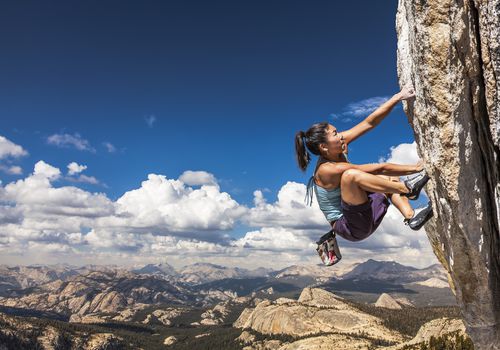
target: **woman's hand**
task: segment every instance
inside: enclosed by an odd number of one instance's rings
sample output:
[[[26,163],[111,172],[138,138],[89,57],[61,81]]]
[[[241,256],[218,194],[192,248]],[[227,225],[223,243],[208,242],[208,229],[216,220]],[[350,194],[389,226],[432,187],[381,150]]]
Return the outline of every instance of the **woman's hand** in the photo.
[[[423,160],[418,160],[420,161],[416,164],[415,165],[415,172],[419,172],[423,170],[424,170],[424,164]]]
[[[413,87],[410,85],[406,85],[397,95],[400,101],[409,99],[414,97],[415,96],[415,92]]]

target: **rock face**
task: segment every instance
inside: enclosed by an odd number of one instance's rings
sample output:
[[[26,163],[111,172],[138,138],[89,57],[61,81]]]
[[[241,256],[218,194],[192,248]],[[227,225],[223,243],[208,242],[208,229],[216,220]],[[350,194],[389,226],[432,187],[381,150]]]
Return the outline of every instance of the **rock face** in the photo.
[[[439,338],[446,334],[455,333],[462,336],[467,337],[465,330],[465,326],[462,320],[446,318],[440,318],[428,322],[421,326],[414,338],[404,343],[384,348],[384,350],[401,350],[409,348],[407,347],[414,348],[420,348],[420,345],[424,344],[429,345],[431,337]]]
[[[264,334],[285,334],[295,336],[309,336],[321,333],[330,333],[343,334],[354,333],[364,331],[368,337],[389,341],[398,342],[405,340],[402,335],[383,326],[380,319],[362,312],[346,303],[343,299],[325,290],[314,288],[305,288],[297,301],[292,300],[288,303],[274,303],[265,299],[252,310],[246,309],[233,326],[247,329],[251,329]]]
[[[205,325],[218,325],[223,323],[225,318],[229,313],[229,308],[230,302],[223,302],[218,304],[213,308],[206,311],[201,315],[201,319],[200,324]]]
[[[439,319],[433,320],[423,325],[419,330],[416,336],[410,341],[406,345],[418,344],[428,340],[432,337],[439,337],[445,334],[457,331],[459,331],[461,335],[465,335],[465,327],[462,320],[455,319],[441,318]]]
[[[427,192],[433,205],[435,216],[425,228],[437,258],[449,272],[451,284],[463,313],[467,329],[477,349],[500,349],[500,177],[499,173],[500,137],[500,0],[434,0],[424,1],[400,0],[397,14],[398,52],[398,73],[401,86],[413,84],[417,97],[403,106],[414,130],[419,152],[425,163],[425,169],[431,178],[427,186]]]
[[[83,316],[88,315],[95,316],[100,313],[116,313],[133,308],[137,304],[151,304],[172,302],[177,303],[185,303],[195,298],[190,291],[176,284],[171,283],[157,276],[139,276],[127,272],[115,271],[93,271],[89,273],[70,277],[65,281],[58,280],[39,285],[33,292],[24,294],[19,297],[0,297],[0,305],[20,308],[54,312],[69,318],[71,322],[84,322]]]
[[[171,336],[167,337],[164,341],[164,345],[167,345],[168,346],[173,344],[177,342],[177,338],[174,336]]]
[[[376,307],[380,307],[392,309],[402,309],[402,306],[393,298],[388,294],[386,293],[382,293],[378,299],[375,304]]]
[[[435,278],[430,278],[430,279],[423,281],[415,282],[412,284],[419,285],[435,288],[449,288],[449,286],[448,282],[441,279]]]
[[[69,328],[63,330],[55,327],[38,322],[34,322],[29,318],[10,316],[0,313],[0,349],[45,349],[43,350],[56,349],[107,350],[124,349],[126,345],[122,338],[109,333],[93,333],[83,332]]]

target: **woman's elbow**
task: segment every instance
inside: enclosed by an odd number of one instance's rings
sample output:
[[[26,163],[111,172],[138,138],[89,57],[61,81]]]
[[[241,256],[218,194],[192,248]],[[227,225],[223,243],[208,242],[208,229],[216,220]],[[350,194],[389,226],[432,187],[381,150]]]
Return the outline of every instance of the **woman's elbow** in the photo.
[[[374,174],[381,175],[385,174],[388,170],[387,165],[389,163],[379,163],[375,170]]]

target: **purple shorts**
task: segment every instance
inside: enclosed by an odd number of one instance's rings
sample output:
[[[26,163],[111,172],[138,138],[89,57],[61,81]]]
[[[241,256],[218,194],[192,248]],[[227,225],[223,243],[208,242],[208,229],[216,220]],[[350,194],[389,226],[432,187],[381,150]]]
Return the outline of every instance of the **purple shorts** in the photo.
[[[343,216],[335,222],[333,228],[336,233],[343,238],[350,241],[359,241],[367,238],[377,229],[385,215],[390,202],[384,194],[380,193],[372,193],[368,192],[368,201],[359,205],[349,205],[342,200],[341,203],[343,214]]]

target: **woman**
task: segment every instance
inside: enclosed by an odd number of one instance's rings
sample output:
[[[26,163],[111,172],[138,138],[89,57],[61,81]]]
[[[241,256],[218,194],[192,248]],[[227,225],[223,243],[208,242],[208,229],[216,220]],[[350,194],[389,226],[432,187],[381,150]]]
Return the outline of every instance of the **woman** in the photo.
[[[345,239],[352,241],[360,241],[371,235],[380,224],[390,204],[388,198],[397,207],[404,217],[404,221],[411,229],[418,230],[432,217],[432,208],[430,204],[416,215],[408,200],[418,198],[420,192],[429,179],[424,173],[422,162],[412,165],[404,165],[385,163],[354,165],[347,160],[348,144],[377,126],[399,101],[414,97],[413,88],[404,88],[384,103],[364,120],[349,130],[340,133],[333,125],[325,122],[312,125],[306,132],[300,131],[296,134],[295,143],[297,160],[301,170],[305,171],[311,159],[308,150],[319,157],[315,170],[308,185],[308,198],[312,199],[312,186],[315,191],[320,208],[331,225],[333,231]],[[398,176],[414,174],[419,174],[410,181],[400,182]]]

